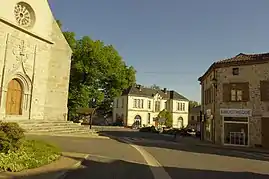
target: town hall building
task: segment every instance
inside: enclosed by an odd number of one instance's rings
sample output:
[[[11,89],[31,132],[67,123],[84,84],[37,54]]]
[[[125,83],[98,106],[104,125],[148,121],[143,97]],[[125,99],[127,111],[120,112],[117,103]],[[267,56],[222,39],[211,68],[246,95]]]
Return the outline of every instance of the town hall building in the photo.
[[[0,120],[24,120],[28,119],[35,120],[67,120],[67,114],[68,110],[67,106],[69,82],[71,57],[72,51],[61,31],[54,18],[47,0],[6,0],[1,2],[0,19]]]

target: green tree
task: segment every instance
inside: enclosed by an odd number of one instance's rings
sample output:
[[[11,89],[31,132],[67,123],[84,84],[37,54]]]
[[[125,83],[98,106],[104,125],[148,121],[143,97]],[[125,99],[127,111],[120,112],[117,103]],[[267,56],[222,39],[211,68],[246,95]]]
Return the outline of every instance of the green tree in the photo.
[[[165,119],[164,125],[168,127],[172,127],[173,123],[173,121],[172,114],[168,111],[164,109],[165,110],[160,111],[160,113],[158,115],[158,119],[162,119],[161,118]]]
[[[197,101],[189,101],[189,109],[196,107],[200,105]]]
[[[76,116],[76,110],[81,107],[98,107],[104,110],[105,113],[111,112],[112,107],[111,105],[114,98],[121,95],[122,91],[135,83],[136,79],[135,75],[136,73],[135,69],[131,66],[127,66],[115,48],[111,45],[105,45],[103,41],[98,40],[94,41],[89,36],[85,36],[78,40],[76,40],[74,32],[62,32],[73,51],[73,57],[71,61],[70,81],[69,88],[69,94],[68,105],[70,117],[72,118]],[[58,24],[61,24],[59,20]]]

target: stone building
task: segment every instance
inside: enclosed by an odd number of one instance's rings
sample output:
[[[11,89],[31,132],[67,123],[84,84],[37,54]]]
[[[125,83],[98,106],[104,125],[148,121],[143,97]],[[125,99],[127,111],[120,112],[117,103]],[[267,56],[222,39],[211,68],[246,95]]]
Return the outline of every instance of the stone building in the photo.
[[[202,111],[205,115],[205,119],[203,123],[203,133],[204,139],[219,143],[226,145],[255,146],[262,146],[266,148],[269,148],[269,82],[269,53],[261,54],[253,54],[249,55],[240,53],[240,54],[232,58],[213,63],[203,76],[202,75],[199,79],[201,85],[202,107]]]
[[[67,116],[67,105],[70,65],[72,52],[53,16],[47,0],[6,0],[1,2],[0,13],[0,40],[1,44],[0,49],[0,120],[16,119],[17,120],[29,119],[40,120],[66,120]]]
[[[196,131],[200,131],[200,113],[201,107],[200,105],[189,109],[189,117],[188,128],[198,130]]]

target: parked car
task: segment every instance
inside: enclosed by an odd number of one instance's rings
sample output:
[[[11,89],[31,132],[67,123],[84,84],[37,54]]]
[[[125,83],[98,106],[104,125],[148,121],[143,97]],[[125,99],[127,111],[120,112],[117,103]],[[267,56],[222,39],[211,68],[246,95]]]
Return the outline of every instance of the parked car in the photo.
[[[195,136],[196,134],[196,133],[195,129],[187,129],[187,133],[191,135],[191,136]]]
[[[146,132],[159,133],[158,129],[157,131],[156,128],[153,126],[149,127],[143,127],[138,130],[141,132]]]
[[[180,129],[178,133],[180,136],[191,136],[190,131],[189,129]]]
[[[196,131],[196,134],[195,134],[197,138],[200,138],[201,136],[201,132],[200,131]]]

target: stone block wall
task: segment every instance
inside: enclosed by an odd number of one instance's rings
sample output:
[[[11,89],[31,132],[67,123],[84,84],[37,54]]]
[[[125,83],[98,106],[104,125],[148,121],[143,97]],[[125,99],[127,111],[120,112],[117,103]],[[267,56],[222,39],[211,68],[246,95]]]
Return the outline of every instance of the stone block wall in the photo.
[[[3,84],[0,110],[1,118],[6,118],[5,111],[6,113],[6,97],[8,84],[11,80],[15,78],[19,80],[22,85],[23,91],[22,110],[22,114],[20,117],[23,119],[29,119],[29,113],[31,110],[30,118],[39,119],[43,119],[45,99],[44,90],[45,92],[47,87],[48,67],[48,57],[51,52],[45,49],[49,46],[49,44],[36,38],[29,34],[22,32],[20,28],[12,27],[9,23],[0,22],[0,28],[2,32],[0,38],[1,47],[0,52],[0,65],[1,83]],[[24,44],[23,52],[24,56],[20,56],[22,43]],[[31,93],[32,84],[33,86],[33,93]],[[32,94],[32,105],[30,105],[31,101],[31,96]],[[5,64],[5,69],[2,68]],[[35,79],[33,83],[33,78]]]
[[[248,65],[227,67],[221,68],[216,69],[217,86],[215,104],[215,108],[216,110],[214,114],[215,118],[216,127],[215,131],[215,139],[218,143],[222,142],[223,138],[223,120],[221,115],[220,117],[220,108],[234,108],[241,109],[243,108],[248,109],[252,109],[252,117],[250,117],[249,122],[250,146],[254,146],[256,144],[261,144],[261,117],[269,117],[269,103],[265,102],[261,102],[260,97],[260,80],[269,80],[269,63],[263,63],[265,64]],[[234,82],[249,82],[249,92],[250,96],[248,102],[223,102],[223,83],[232,83]],[[235,67],[239,67],[239,75],[233,75],[231,70]],[[211,104],[203,106],[205,110],[210,108],[213,109],[213,103]],[[205,90],[208,86],[204,81]]]
[[[56,22],[51,12],[47,0],[41,0],[37,2],[36,0],[28,0],[27,2],[32,8],[37,19],[31,28],[24,28],[20,27],[14,15],[14,8],[18,2],[17,0],[9,0],[2,3],[3,7],[0,12],[0,81],[3,82],[3,89],[0,93],[0,119],[17,119],[46,120],[66,120],[69,78],[70,68],[71,50]],[[8,83],[15,78],[19,80],[23,88],[22,111],[22,115],[15,115],[7,116],[5,107],[6,105],[6,98]],[[21,63],[20,46],[23,41],[25,47],[23,63]],[[3,74],[3,69],[4,63],[6,67]],[[8,44],[6,45],[7,36],[8,38]],[[6,63],[4,62],[6,56]]]
[[[51,38],[55,44],[51,48],[51,54],[49,64],[49,68],[48,83],[46,95],[45,113],[44,117],[48,120],[67,120],[67,116],[68,110],[67,106],[68,98],[69,82],[70,70],[72,51],[69,46],[55,20],[52,25],[53,29],[52,28]]]

